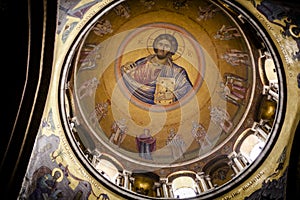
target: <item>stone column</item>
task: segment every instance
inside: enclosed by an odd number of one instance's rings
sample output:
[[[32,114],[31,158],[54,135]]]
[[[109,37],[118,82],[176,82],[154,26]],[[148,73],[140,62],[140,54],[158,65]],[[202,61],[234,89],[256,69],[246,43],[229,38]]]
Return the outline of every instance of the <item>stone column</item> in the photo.
[[[245,167],[246,166],[250,163],[249,162],[245,156],[240,153],[239,152],[238,156],[243,163]]]
[[[200,187],[199,184],[201,184],[199,179],[197,175],[195,179],[196,185],[195,185],[197,193],[200,194],[202,192]]]
[[[233,161],[229,161],[231,162],[228,162],[228,165],[232,168],[236,175],[237,174],[239,173],[239,171],[234,164]]]
[[[172,183],[167,183],[167,186],[169,190],[169,194],[171,198],[174,198],[174,195],[172,187]]]
[[[131,174],[131,172],[129,171],[124,170],[123,172],[124,178],[124,183],[123,187],[126,189],[130,189],[130,181],[129,181]]]
[[[169,192],[167,186],[167,179],[165,178],[160,178],[160,182],[162,186],[163,193],[163,197],[164,197],[168,198],[169,196]]]
[[[265,132],[260,126],[261,126],[258,122],[254,122],[253,126],[252,126],[251,130],[255,132],[260,139],[261,137],[263,141],[266,141],[268,136],[268,133]]]
[[[205,180],[205,176],[204,172],[198,172],[197,175],[198,175],[201,186],[201,189],[202,187],[204,192],[208,190],[208,188],[207,184]]]
[[[213,189],[214,187],[211,181],[210,175],[206,175],[205,178],[208,183],[209,187],[209,189]]]
[[[236,152],[232,152],[229,156],[228,154],[228,158],[232,161],[233,161],[234,165],[238,168],[238,172],[239,172],[244,169],[244,167],[239,159],[238,160],[237,154]]]
[[[156,195],[157,197],[161,197],[160,189],[161,185],[159,182],[155,182],[154,184],[156,191]]]

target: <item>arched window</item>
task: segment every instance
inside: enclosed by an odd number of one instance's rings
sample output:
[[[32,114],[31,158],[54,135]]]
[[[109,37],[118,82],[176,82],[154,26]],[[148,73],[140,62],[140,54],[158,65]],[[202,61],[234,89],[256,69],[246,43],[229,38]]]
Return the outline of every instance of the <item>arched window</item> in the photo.
[[[175,198],[181,198],[194,197],[197,195],[196,190],[196,183],[191,177],[187,176],[182,176],[175,178],[172,182],[172,187],[173,193]]]
[[[264,143],[260,138],[259,139],[256,135],[252,134],[248,136],[247,136],[242,143],[240,149],[241,154],[250,162],[253,162],[257,157],[260,153],[265,145],[265,141]]]
[[[117,168],[114,164],[109,161],[105,159],[100,159],[95,168],[106,178],[112,182],[116,182],[115,181],[119,173]]]

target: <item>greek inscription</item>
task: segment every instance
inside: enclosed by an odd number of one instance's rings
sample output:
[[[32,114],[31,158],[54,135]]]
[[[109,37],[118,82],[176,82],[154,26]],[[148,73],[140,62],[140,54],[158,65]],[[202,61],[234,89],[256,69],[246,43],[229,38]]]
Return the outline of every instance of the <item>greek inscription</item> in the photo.
[[[62,142],[64,147],[67,152],[67,153],[70,158],[75,164],[76,165],[78,166],[78,169],[81,173],[87,180],[89,182],[95,187],[100,190],[101,188],[101,186],[95,182],[95,180],[90,177],[86,172],[85,169],[78,165],[75,158],[72,153],[69,147],[68,143],[65,138],[62,138]]]
[[[294,75],[291,71],[292,65],[290,65],[294,62],[291,56],[287,51],[284,43],[282,42],[283,40],[282,36],[279,34],[275,33],[275,31],[274,29],[268,21],[259,13],[256,14],[256,15],[258,19],[262,21],[267,29],[272,33],[275,38],[275,39],[278,44],[283,55],[287,65],[287,69],[289,72],[287,73],[289,77],[293,77]]]
[[[257,17],[258,19],[263,21],[265,25],[265,26],[268,30],[273,31],[274,30],[272,26],[271,27],[270,23],[267,22],[269,21],[264,20],[264,17],[259,13],[257,13]]]
[[[100,10],[110,2],[109,0],[107,1],[101,1],[101,3],[99,3],[97,7],[94,9],[88,14],[86,16],[83,20],[81,20],[79,25],[76,28],[76,30],[80,30],[86,23],[88,21]]]
[[[249,189],[252,185],[256,183],[261,179],[264,174],[264,171],[259,172],[253,179],[252,179],[236,191],[227,196],[223,197],[222,200],[225,200],[238,199],[240,194],[241,194],[242,191],[245,191]]]
[[[65,138],[62,138],[62,142],[64,147],[67,152],[67,154],[71,160],[72,161],[77,165],[77,164],[76,160],[72,154],[72,153],[67,142]]]
[[[228,196],[224,197],[223,200],[229,200],[234,198],[238,196],[239,194],[240,196],[240,191],[235,191],[237,192],[232,193]]]
[[[91,178],[91,176],[89,176],[86,172],[84,168],[80,167],[79,166],[79,170],[81,173],[88,181],[90,183],[95,187],[100,190],[101,189],[100,185],[97,184],[94,179]]]
[[[258,181],[259,181],[259,180],[262,176],[264,173],[265,172],[261,172],[258,174],[251,180],[245,185],[242,187],[242,190],[245,191],[251,187],[249,186],[251,186]]]
[[[87,14],[85,18],[84,19],[80,21],[80,23],[76,28],[76,30],[80,30],[86,23],[88,21],[96,14],[96,10],[93,10],[91,13]]]

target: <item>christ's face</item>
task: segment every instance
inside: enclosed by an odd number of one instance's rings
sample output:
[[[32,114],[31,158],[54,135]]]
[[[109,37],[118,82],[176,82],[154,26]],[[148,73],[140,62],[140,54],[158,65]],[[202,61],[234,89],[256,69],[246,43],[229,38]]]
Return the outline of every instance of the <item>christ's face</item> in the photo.
[[[166,57],[170,51],[171,49],[171,44],[168,40],[164,39],[163,39],[159,41],[158,41],[156,46],[157,50],[157,57],[161,59],[166,58]]]

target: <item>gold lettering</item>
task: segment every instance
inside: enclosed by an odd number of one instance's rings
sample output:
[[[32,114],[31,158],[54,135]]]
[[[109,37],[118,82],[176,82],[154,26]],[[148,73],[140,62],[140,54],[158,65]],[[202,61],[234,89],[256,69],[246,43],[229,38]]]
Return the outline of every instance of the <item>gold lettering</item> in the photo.
[[[254,184],[259,181],[262,177],[262,175],[265,173],[262,171],[260,172],[256,175],[256,176],[243,186],[236,191],[227,196],[223,197],[222,200],[228,200],[236,198],[238,198],[238,197],[241,193],[241,191],[245,191],[249,188]]]
[[[279,34],[275,33],[274,29],[268,21],[259,13],[256,14],[256,15],[258,19],[262,21],[267,29],[270,30],[279,46],[285,60],[287,65],[287,69],[289,72],[287,73],[289,77],[294,77],[294,73],[292,71],[291,73],[292,67],[293,65],[290,64],[294,63],[294,62],[291,55],[287,52],[286,46],[287,45],[282,42],[283,41],[283,37]]]

